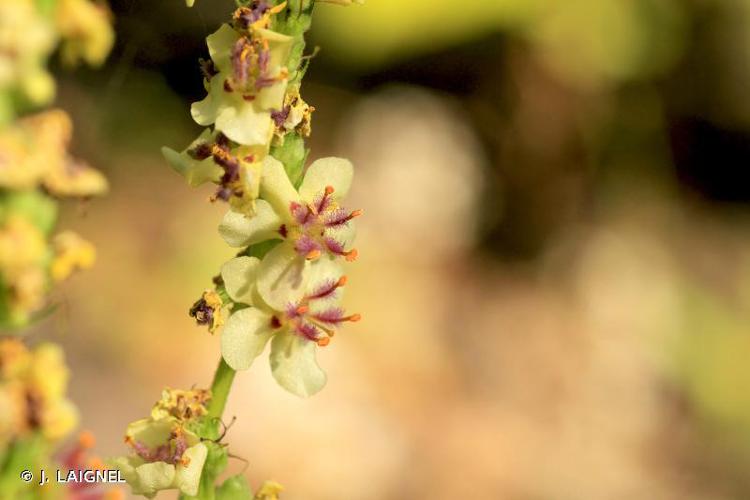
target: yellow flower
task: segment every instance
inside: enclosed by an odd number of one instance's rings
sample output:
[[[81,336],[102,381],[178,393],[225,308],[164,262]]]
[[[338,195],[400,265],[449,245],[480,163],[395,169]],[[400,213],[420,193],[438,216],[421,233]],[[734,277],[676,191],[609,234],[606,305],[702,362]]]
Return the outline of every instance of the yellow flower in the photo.
[[[57,27],[62,38],[61,56],[67,64],[77,64],[81,59],[91,65],[99,65],[105,60],[114,43],[114,33],[111,26],[111,15],[108,9],[101,4],[92,2],[88,0],[58,0],[56,19]]]
[[[183,390],[166,388],[162,392],[161,398],[154,406],[151,413],[151,417],[156,420],[166,418],[173,417],[181,421],[185,421],[197,418],[206,415],[207,411],[206,406],[211,397],[211,391],[204,389]]]
[[[8,338],[0,341],[0,407],[0,444],[5,440],[24,436],[33,432],[38,432],[48,440],[55,441],[66,437],[77,424],[78,416],[75,408],[65,396],[69,375],[61,347],[53,344],[42,344],[31,351],[18,339]]]
[[[283,486],[276,482],[267,480],[263,484],[255,496],[255,500],[279,500],[279,494],[284,490]]]
[[[52,25],[40,15],[37,9],[36,2],[32,0],[0,0],[0,91],[9,90],[17,90],[34,104],[41,105],[52,99],[55,88],[53,79],[45,69],[46,59],[54,48],[56,41],[56,34]]]
[[[66,279],[77,270],[88,269],[92,267],[96,258],[96,249],[91,243],[85,240],[75,233],[70,231],[65,231],[55,236],[53,240],[53,245],[55,253],[55,257],[51,266],[51,274],[54,281],[62,281]]]
[[[9,323],[16,325],[24,323],[32,313],[43,305],[47,288],[47,280],[44,265],[46,257],[46,246],[44,237],[40,230],[24,218],[18,215],[10,215],[0,229],[0,300],[0,307],[5,310]]]
[[[66,150],[72,137],[72,123],[69,116],[63,110],[50,110],[21,120],[18,125],[0,132],[0,186],[12,189],[29,189],[41,184],[50,192],[59,196],[83,197],[104,194],[108,188],[106,180],[99,172],[71,158]]]
[[[11,214],[0,227],[0,273],[14,274],[18,270],[24,270],[28,267],[37,265],[44,259],[46,252],[46,246],[44,237],[40,230],[25,218],[19,215]]]

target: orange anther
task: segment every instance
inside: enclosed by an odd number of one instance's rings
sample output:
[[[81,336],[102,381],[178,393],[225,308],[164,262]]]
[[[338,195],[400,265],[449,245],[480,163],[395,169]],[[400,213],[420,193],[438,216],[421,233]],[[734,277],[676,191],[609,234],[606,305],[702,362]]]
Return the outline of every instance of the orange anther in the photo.
[[[307,253],[306,258],[308,260],[314,260],[318,259],[321,255],[321,251],[318,249],[314,249]]]
[[[329,185],[325,187],[325,194],[327,195],[331,195],[334,191],[334,187]]]
[[[330,338],[328,337],[322,337],[316,340],[316,341],[319,346],[324,347],[330,344]]]
[[[355,314],[354,314],[346,318],[349,321],[353,322],[357,322],[361,320],[361,314],[357,314],[359,313]]]
[[[353,211],[352,211],[350,215],[351,218],[355,218],[360,216],[363,214],[363,210],[362,209],[358,209]]]
[[[304,314],[308,312],[309,308],[307,305],[300,305],[300,306],[296,308],[297,315],[298,314]]]
[[[337,287],[342,287],[346,285],[348,281],[348,277],[344,275],[340,277],[337,283]]]
[[[345,255],[346,261],[351,262],[355,261],[356,260],[358,256],[358,252],[356,249],[352,249],[352,250],[346,253]]]

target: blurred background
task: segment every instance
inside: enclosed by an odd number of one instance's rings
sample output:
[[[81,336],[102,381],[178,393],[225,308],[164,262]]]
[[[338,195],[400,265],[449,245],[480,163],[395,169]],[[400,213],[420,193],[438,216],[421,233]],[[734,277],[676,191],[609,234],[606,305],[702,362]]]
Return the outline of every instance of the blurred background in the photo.
[[[360,260],[350,267],[346,306],[365,320],[349,327],[319,356],[329,374],[327,389],[310,400],[299,400],[275,386],[264,358],[239,375],[225,416],[238,418],[229,434],[232,451],[256,487],[265,478],[282,482],[287,500],[509,499],[508,500],[750,499],[750,0],[370,0],[360,9],[320,4],[310,46],[320,45],[302,93],[315,108],[311,158],[337,154],[354,160],[357,174],[349,205],[367,214],[358,221]],[[218,357],[218,339],[193,324],[186,311],[232,253],[215,231],[225,208],[207,203],[211,189],[192,192],[159,156],[162,144],[181,150],[201,131],[191,122],[188,104],[203,97],[198,57],[206,57],[204,38],[229,17],[233,2],[201,0],[189,11],[182,1],[111,0],[119,43],[104,69],[57,72],[59,105],[71,111],[76,123],[75,153],[105,171],[113,184],[110,196],[84,205],[69,205],[63,221],[98,246],[98,265],[57,292],[58,313],[36,327],[34,337],[64,344],[73,373],[72,395],[104,455],[124,454],[124,426],[149,410],[163,387],[208,386]]]

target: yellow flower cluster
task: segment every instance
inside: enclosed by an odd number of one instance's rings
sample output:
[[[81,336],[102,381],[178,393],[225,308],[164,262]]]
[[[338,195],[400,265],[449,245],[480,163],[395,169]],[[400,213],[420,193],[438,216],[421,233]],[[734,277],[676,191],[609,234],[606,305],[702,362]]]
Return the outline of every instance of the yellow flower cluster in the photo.
[[[70,117],[63,110],[49,110],[18,121],[15,125],[0,129],[0,188],[13,189],[31,189],[39,186],[55,196],[68,197],[86,197],[105,193],[107,189],[106,179],[97,171],[70,156],[67,151],[72,135],[73,126]]]
[[[51,236],[56,217],[56,205],[52,197],[85,197],[102,194],[107,190],[107,181],[99,172],[72,158],[66,151],[72,135],[72,124],[67,114],[60,110],[50,110],[18,121],[13,125],[0,129],[0,326],[16,327],[26,325],[33,314],[43,307],[51,282],[62,281],[79,269],[86,269],[92,266],[96,256],[94,247],[74,233],[68,231]]]
[[[65,396],[69,375],[61,348],[53,344],[43,344],[30,351],[19,339],[5,338],[0,341],[0,449],[4,448],[10,441],[37,433],[50,441],[56,441],[68,435],[77,424],[78,416],[75,408]]]
[[[33,0],[0,0],[0,120],[11,105],[7,101],[10,95],[23,99],[34,105],[46,104],[53,98],[55,86],[53,79],[46,69],[46,61],[57,45],[62,44],[61,54],[64,61],[72,64],[82,60],[90,64],[100,64],[110,50],[114,40],[109,11],[98,3],[94,3],[89,0],[61,0],[51,4],[51,12],[45,12],[41,2]]]
[[[44,234],[34,225],[20,215],[12,214],[0,228],[0,281],[4,297],[0,299],[0,303],[4,303],[6,322],[13,324],[22,324],[31,312],[38,310],[44,303],[44,299],[47,289],[47,280],[45,274],[45,268],[48,257]]]

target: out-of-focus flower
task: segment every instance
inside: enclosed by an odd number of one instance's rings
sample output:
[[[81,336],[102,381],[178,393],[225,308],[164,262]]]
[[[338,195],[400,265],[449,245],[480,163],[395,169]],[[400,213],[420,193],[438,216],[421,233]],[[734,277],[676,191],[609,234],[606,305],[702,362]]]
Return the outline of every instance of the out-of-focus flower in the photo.
[[[91,450],[95,445],[95,438],[93,434],[85,431],[80,434],[74,446],[67,450],[61,458],[60,463],[64,469],[63,473],[70,471],[80,472],[90,470],[105,470],[106,466],[100,458],[91,454]],[[65,484],[67,496],[66,500],[124,500],[124,495],[120,488],[111,488],[98,482],[85,482],[69,482]]]
[[[3,403],[0,407],[0,447],[11,439],[23,437],[36,433],[51,441],[56,441],[67,436],[75,426],[78,418],[76,409],[65,396],[69,375],[62,350],[58,346],[51,344],[41,344],[31,351],[19,340],[14,338],[0,339],[0,399]]]
[[[364,5],[365,4],[365,0],[318,0],[319,2],[332,4],[344,6],[350,6],[354,4],[360,5]]]
[[[0,187],[15,189],[28,189],[41,185],[54,195],[76,197],[83,197],[104,194],[108,188],[106,179],[97,171],[70,157],[67,151],[72,135],[72,123],[66,112],[59,110],[50,110],[19,121],[19,125],[0,130]]]
[[[54,48],[56,41],[56,35],[53,24],[38,13],[37,1],[32,0],[0,0],[0,94],[6,91],[18,91],[33,104],[41,105],[47,103],[54,95],[55,85],[52,78],[45,68],[46,60]]]
[[[353,219],[361,214],[360,210],[348,211],[342,208],[339,203],[347,195],[353,176],[353,167],[349,161],[341,158],[324,158],[311,163],[298,190],[294,188],[279,161],[269,155],[264,162],[260,191],[261,198],[256,203],[256,215],[250,218],[230,211],[225,216],[219,229],[221,235],[230,246],[241,247],[275,239],[283,239],[283,246],[289,246],[295,251],[283,253],[288,257],[287,267],[300,266],[299,260],[315,261],[323,256],[338,257],[342,256],[349,260],[355,260],[357,251],[350,248],[355,235]]]
[[[111,15],[107,7],[100,3],[95,3],[88,0],[58,0],[55,20],[57,28],[62,39],[61,54],[63,61],[69,64],[77,64],[81,59],[91,65],[100,65],[108,55],[114,43],[114,34],[111,24]]]
[[[72,135],[72,122],[64,111],[52,110],[23,119],[11,126],[0,129],[0,246],[0,325],[16,327],[26,325],[33,314],[43,306],[50,282],[63,280],[75,270],[89,268],[93,263],[96,254],[93,246],[74,234],[67,232],[61,233],[48,243],[48,239],[56,220],[56,203],[48,194],[59,196],[85,197],[104,193],[107,188],[106,179],[98,172],[74,160],[68,155],[67,147]]]
[[[205,126],[213,125],[231,140],[242,145],[261,145],[269,148],[274,131],[271,112],[280,110],[283,106],[289,72],[285,66],[292,46],[292,38],[266,29],[255,29],[251,20],[247,21],[251,24],[240,31],[227,24],[206,39],[212,61],[206,75],[208,95],[204,100],[193,104],[191,112],[194,119],[198,124]]]
[[[219,186],[211,201],[219,200],[228,201],[233,210],[248,215],[254,213],[256,199],[259,191],[261,164],[258,160],[266,152],[261,148],[237,145],[231,141],[222,133],[214,133],[207,129],[187,149],[180,153],[168,148],[162,148],[163,155],[174,169],[186,178],[190,186],[197,186],[207,182],[213,182]]]
[[[55,82],[46,69],[46,62],[59,40],[63,41],[61,55],[66,62],[74,63],[81,59],[96,66],[103,61],[113,45],[114,36],[108,10],[100,4],[85,0],[59,0],[53,13],[44,12],[40,2],[32,0],[0,0],[0,95],[6,92],[15,92],[34,105],[47,104],[54,96]]]
[[[188,496],[197,495],[202,469],[207,457],[207,448],[200,440],[198,436],[187,430],[179,420],[173,417],[157,419],[151,418],[139,420],[129,424],[126,435],[126,441],[132,448],[134,455],[114,459],[112,463],[119,468],[123,477],[130,485],[134,494],[139,494],[151,498],[160,490],[175,489]]]
[[[326,376],[315,360],[316,347],[327,345],[338,327],[345,322],[359,320],[359,315],[346,315],[340,306],[341,288],[347,283],[338,264],[329,258],[323,258],[313,266],[303,259],[298,267],[291,269],[286,265],[294,249],[280,244],[261,261],[254,257],[238,257],[227,262],[222,268],[222,278],[228,294],[235,303],[252,306],[237,310],[230,316],[223,331],[221,341],[222,355],[229,366],[237,370],[247,369],[264,350],[266,343],[271,342],[270,360],[273,376],[282,387],[296,395],[306,397],[316,393],[325,385]]]
[[[17,214],[11,214],[0,225],[0,317],[5,324],[18,325],[25,323],[33,312],[43,306],[48,286],[45,269],[48,258],[45,238],[43,232],[26,218]]]
[[[53,240],[53,247],[55,255],[51,265],[51,274],[54,281],[62,281],[66,279],[76,271],[91,268],[95,262],[96,256],[96,249],[91,243],[85,240],[75,233],[71,231],[65,231],[55,236]]]
[[[276,482],[272,481],[265,481],[261,487],[258,491],[255,496],[255,500],[279,500],[280,496],[278,495],[284,490],[283,486]]]

